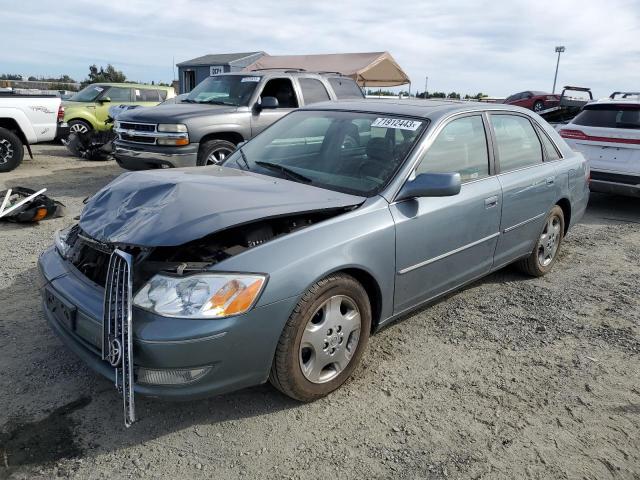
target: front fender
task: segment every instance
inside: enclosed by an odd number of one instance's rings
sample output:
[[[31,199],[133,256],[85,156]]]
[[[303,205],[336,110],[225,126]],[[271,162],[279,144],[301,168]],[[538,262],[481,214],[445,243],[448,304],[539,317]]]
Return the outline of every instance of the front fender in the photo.
[[[95,116],[88,110],[85,108],[77,107],[75,108],[65,108],[65,112],[64,121],[68,123],[73,120],[83,120],[90,124],[94,130],[99,130],[98,122]]]

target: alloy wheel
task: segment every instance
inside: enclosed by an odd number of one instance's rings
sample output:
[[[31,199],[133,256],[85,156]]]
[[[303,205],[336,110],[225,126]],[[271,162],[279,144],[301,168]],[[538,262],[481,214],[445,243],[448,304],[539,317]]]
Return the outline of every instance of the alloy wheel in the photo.
[[[89,130],[87,126],[81,123],[73,123],[69,128],[70,133],[80,134],[84,134],[85,133]]]
[[[331,297],[322,304],[311,317],[306,326],[301,341],[299,355],[300,367],[305,378],[313,383],[325,383],[335,378],[347,367],[356,351],[359,341],[361,325],[361,316],[355,301],[345,295],[336,295]]]
[[[234,152],[231,148],[221,147],[210,152],[206,160],[206,165],[217,165],[221,163],[225,160],[227,156]]]
[[[558,249],[561,237],[561,221],[559,217],[553,214],[547,221],[538,243],[538,261],[541,267],[547,267],[553,260]]]
[[[14,152],[13,147],[10,141],[6,139],[0,139],[0,164],[5,164],[14,156]]]

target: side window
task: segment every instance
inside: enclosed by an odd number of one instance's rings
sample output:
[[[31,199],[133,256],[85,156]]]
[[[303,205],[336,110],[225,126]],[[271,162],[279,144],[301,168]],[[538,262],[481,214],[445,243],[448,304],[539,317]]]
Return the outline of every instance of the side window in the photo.
[[[347,78],[337,77],[330,77],[328,80],[333,89],[335,94],[338,99],[359,99],[363,98],[363,94],[360,88],[355,81]]]
[[[489,161],[487,143],[482,117],[478,115],[460,118],[452,121],[445,126],[423,157],[415,173],[440,173],[459,172],[463,182],[471,181],[489,176]]]
[[[330,97],[322,82],[316,79],[308,78],[299,78],[299,81],[305,105],[330,100]]]
[[[159,102],[159,96],[157,90],[149,89],[135,89],[136,101],[141,102]]]
[[[545,132],[540,128],[536,127],[543,144],[546,154],[546,158],[550,161],[558,160],[562,158],[557,148],[553,143]]]
[[[131,102],[131,89],[127,88],[119,87],[110,87],[108,91],[105,95],[111,99],[111,102]]]
[[[498,153],[498,159],[501,173],[537,164],[542,163],[543,159],[542,152],[542,147],[531,123],[528,119],[520,116],[501,114],[491,114],[490,117],[495,134]]]
[[[277,79],[272,79],[267,82],[261,94],[261,98],[268,96],[277,98],[279,104],[279,108],[298,108],[298,102],[291,80],[287,78],[275,78]]]

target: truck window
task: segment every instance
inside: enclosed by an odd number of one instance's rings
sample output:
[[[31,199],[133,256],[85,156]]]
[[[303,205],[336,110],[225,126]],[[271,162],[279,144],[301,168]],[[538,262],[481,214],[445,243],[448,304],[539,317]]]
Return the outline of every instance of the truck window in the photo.
[[[355,81],[347,78],[336,77],[332,77],[328,79],[328,80],[334,91],[338,99],[359,99],[363,98],[362,92],[358,86]]]
[[[287,78],[276,78],[268,81],[262,91],[261,98],[269,96],[277,98],[279,104],[279,108],[298,108],[298,102],[291,80]]]
[[[321,81],[313,78],[299,78],[299,81],[304,101],[306,105],[330,100],[330,97],[326,89]]]

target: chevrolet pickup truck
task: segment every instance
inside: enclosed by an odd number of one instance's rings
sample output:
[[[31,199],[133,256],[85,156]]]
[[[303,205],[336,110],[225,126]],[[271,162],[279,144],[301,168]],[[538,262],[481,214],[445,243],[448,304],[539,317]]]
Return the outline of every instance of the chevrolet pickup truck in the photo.
[[[273,123],[297,108],[324,101],[348,99],[363,99],[363,94],[355,81],[338,73],[314,73],[298,70],[271,69],[258,71],[229,73],[210,76],[195,87],[188,96],[173,104],[133,110],[119,115],[115,123],[116,139],[114,143],[114,155],[119,165],[130,170],[141,170],[155,168],[199,166],[222,163],[234,150],[239,143],[249,140]]]
[[[0,172],[7,172],[16,168],[23,160],[25,146],[31,158],[33,158],[30,145],[36,143],[50,141],[67,134],[68,127],[63,123],[64,113],[60,98],[55,96],[26,95],[2,92],[0,96]]]

